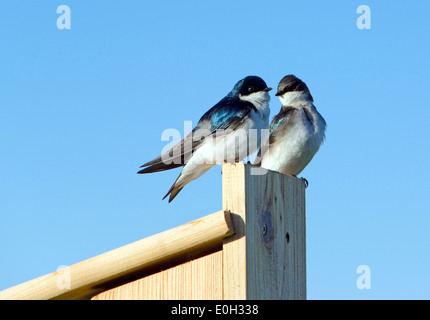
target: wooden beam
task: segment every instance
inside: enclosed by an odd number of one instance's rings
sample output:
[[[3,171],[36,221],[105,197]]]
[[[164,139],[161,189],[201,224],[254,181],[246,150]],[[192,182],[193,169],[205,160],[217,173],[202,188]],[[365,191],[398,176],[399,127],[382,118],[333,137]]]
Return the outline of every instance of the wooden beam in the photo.
[[[93,297],[92,300],[222,300],[222,250],[214,252],[160,271],[146,276],[142,278],[122,285],[100,293]]]
[[[39,300],[54,299],[75,299],[90,298],[96,294],[112,287],[107,283],[119,280],[139,271],[152,267],[158,263],[177,258],[191,252],[202,250],[205,248],[221,244],[223,238],[233,234],[233,226],[229,212],[220,211],[207,216],[177,227],[135,242],[78,263],[67,268],[67,274],[60,270],[7,289],[0,292],[0,300],[11,299],[35,299]],[[68,274],[71,287],[59,285],[60,280]]]
[[[300,179],[241,163],[223,165],[223,210],[231,211],[236,234],[224,239],[223,252],[223,299],[306,299],[305,193],[305,185]]]

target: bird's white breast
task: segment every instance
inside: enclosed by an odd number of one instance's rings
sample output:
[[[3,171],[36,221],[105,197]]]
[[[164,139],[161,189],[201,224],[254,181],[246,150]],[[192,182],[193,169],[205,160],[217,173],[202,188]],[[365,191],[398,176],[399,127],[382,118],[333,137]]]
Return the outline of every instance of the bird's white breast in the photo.
[[[288,130],[286,130],[284,136],[280,137],[273,143],[262,159],[261,166],[268,169],[291,175],[297,175],[305,168],[315,155],[323,141],[325,136],[325,121],[312,105],[313,110],[310,110],[314,122],[312,126],[307,119],[307,116],[303,108],[299,108],[293,119],[290,120]]]
[[[268,131],[270,110],[269,105],[270,97],[266,91],[259,94],[255,93],[253,97],[248,100],[256,107],[257,111],[252,110],[249,115],[240,128],[233,130],[228,129],[213,137],[207,137],[203,145],[196,150],[192,160],[206,163],[219,164],[226,162],[233,163],[237,160],[242,160],[259,149],[261,145],[262,130]],[[254,94],[250,94],[248,98]]]

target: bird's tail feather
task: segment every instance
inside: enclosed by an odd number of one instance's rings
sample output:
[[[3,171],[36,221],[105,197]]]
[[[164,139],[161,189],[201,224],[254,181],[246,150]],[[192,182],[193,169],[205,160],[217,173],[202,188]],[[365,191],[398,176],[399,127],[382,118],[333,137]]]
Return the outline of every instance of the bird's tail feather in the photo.
[[[157,172],[173,169],[178,167],[185,166],[182,164],[174,164],[176,163],[167,164],[160,162],[161,163],[156,163],[141,170],[136,173],[141,174],[143,174]]]
[[[138,174],[143,174],[157,172],[173,169],[179,167],[184,166],[184,162],[182,161],[176,161],[179,159],[169,159],[169,163],[164,162],[162,156],[160,156],[140,166],[140,168],[145,168],[139,171],[138,170]]]
[[[184,166],[196,148],[201,142],[200,141],[193,141],[192,132],[174,146],[164,153],[156,158],[142,165],[141,168],[146,168],[139,171],[140,174],[156,172],[168,170],[183,166]]]
[[[213,166],[215,165],[211,164],[207,164],[203,166],[199,165],[190,170],[190,167],[185,167],[189,169],[187,170],[184,168],[181,173],[176,180],[163,199],[165,199],[170,193],[169,202],[171,202],[177,195],[187,184],[203,175],[205,173]],[[186,172],[183,171],[185,170]]]
[[[173,184],[166,194],[163,198],[162,200],[163,200],[168,196],[170,195],[169,200],[168,202],[170,203],[177,195],[183,188],[185,186],[184,184],[178,185],[177,186],[177,182],[181,175],[180,174]]]
[[[168,202],[170,203],[177,195],[183,188],[184,187],[180,187],[173,185],[168,192],[163,198],[163,201],[170,193],[170,196]]]

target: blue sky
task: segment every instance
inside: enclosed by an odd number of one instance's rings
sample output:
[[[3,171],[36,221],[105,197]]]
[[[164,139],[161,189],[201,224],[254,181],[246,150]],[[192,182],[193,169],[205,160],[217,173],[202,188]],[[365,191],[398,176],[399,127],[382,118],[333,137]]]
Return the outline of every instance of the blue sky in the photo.
[[[67,1],[2,1],[0,7],[0,290],[56,270],[58,266],[69,265],[219,210],[222,206],[220,166],[215,167],[202,177],[186,186],[172,203],[161,200],[179,173],[180,169],[149,175],[136,175],[139,166],[158,155],[167,142],[160,139],[163,130],[173,128],[183,132],[184,121],[197,122],[203,113],[222,98],[238,80],[248,75],[259,75],[273,88],[285,74],[294,73],[308,84],[318,109],[328,122],[326,142],[302,174],[310,183],[307,193],[307,278],[309,299],[430,299],[429,212],[429,98],[430,44],[428,40],[430,1],[417,1],[407,5],[402,1],[230,1],[207,2],[187,1]],[[71,30],[57,30],[57,7],[63,3],[71,7]],[[371,30],[359,30],[356,25],[358,5],[367,4],[371,10]],[[368,265],[371,271],[371,289],[359,290],[356,285],[359,265]],[[272,91],[271,118],[279,111],[280,103]]]

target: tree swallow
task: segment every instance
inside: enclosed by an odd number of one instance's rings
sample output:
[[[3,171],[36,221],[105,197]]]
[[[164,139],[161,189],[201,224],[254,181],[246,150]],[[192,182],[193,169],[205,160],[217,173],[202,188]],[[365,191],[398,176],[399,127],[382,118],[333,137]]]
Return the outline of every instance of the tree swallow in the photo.
[[[326,123],[324,119],[313,104],[313,98],[307,86],[304,82],[293,75],[287,75],[280,81],[276,95],[278,96],[282,104],[280,112],[275,116],[270,125],[269,132],[269,139],[264,143],[255,160],[254,164],[259,165],[264,168],[290,175],[296,176],[307,166],[319,149],[325,138]]]
[[[139,174],[157,172],[184,166],[180,174],[163,199],[170,195],[169,202],[173,200],[185,185],[201,176],[216,164],[229,163],[240,161],[260,148],[261,129],[268,129],[270,111],[269,106],[270,96],[268,92],[271,90],[261,78],[256,76],[248,76],[238,82],[230,92],[221,100],[203,115],[191,133],[160,156],[142,165]],[[253,141],[250,140],[251,131],[255,133]]]

